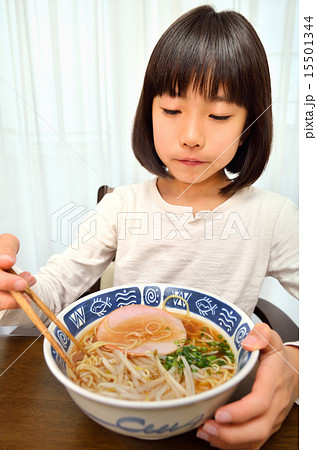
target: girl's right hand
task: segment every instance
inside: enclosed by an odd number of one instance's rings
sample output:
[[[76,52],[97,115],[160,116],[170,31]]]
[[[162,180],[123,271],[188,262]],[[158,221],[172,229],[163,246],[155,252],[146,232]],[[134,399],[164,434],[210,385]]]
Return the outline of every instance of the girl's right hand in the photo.
[[[28,286],[32,286],[36,283],[36,279],[28,272],[24,272],[18,275],[10,274],[2,270],[0,270],[0,311],[6,309],[14,309],[20,307],[8,291],[12,290],[23,291]],[[8,233],[0,235],[0,269],[10,269],[16,262],[16,256],[19,250],[20,245],[18,239],[13,235]]]

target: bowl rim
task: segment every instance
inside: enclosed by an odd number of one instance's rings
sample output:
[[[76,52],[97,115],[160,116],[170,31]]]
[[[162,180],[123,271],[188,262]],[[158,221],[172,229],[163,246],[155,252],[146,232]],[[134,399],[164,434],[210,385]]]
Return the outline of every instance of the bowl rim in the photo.
[[[251,371],[254,367],[258,359],[259,354],[259,350],[252,351],[249,359],[243,368],[230,379],[221,385],[207,391],[194,395],[177,399],[154,401],[143,401],[125,400],[109,397],[96,393],[90,391],[77,385],[66,376],[61,371],[57,366],[51,354],[51,346],[48,340],[44,336],[43,349],[44,357],[47,365],[51,372],[66,389],[89,400],[99,403],[120,408],[131,409],[146,410],[170,408],[176,408],[211,399],[230,390],[242,381]],[[125,289],[137,287],[142,291],[145,286],[159,286],[163,292],[166,287],[170,287],[194,291],[213,297],[227,304],[237,311],[252,330],[254,324],[249,316],[236,305],[229,301],[221,297],[200,289],[196,289],[192,287],[175,285],[171,283],[135,283],[107,288],[87,295],[73,302],[61,311],[57,316],[60,321],[67,312],[83,302],[104,293],[119,289]],[[47,327],[52,335],[55,326],[53,322]]]

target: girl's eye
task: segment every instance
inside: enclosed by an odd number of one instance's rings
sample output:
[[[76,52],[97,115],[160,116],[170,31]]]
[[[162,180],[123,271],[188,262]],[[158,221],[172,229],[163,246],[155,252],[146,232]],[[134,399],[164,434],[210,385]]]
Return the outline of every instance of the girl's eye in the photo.
[[[220,116],[212,115],[212,114],[208,116],[217,121],[225,121],[229,119],[230,117],[229,115],[225,116]]]
[[[174,116],[180,113],[180,110],[172,110],[163,108],[164,113],[171,116]]]

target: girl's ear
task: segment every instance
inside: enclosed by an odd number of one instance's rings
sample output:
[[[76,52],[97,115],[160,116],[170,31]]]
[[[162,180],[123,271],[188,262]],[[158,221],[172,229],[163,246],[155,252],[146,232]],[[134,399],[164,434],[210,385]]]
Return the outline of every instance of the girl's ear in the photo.
[[[240,146],[241,146],[249,135],[250,133],[250,128],[249,128],[244,132],[243,133],[240,138],[239,145]]]

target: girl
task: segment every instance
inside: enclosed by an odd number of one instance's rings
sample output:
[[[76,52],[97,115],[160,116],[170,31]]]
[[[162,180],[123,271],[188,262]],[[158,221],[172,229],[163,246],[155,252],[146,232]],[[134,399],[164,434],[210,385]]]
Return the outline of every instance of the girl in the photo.
[[[269,275],[276,277],[292,295],[297,296],[297,250],[296,207],[292,202],[276,194],[260,190],[251,186],[263,172],[269,158],[272,134],[271,92],[269,71],[264,49],[255,31],[244,17],[234,12],[216,13],[211,6],[202,6],[191,11],[180,18],[165,32],[154,49],[148,65],[133,130],[133,150],[140,163],[156,176],[152,181],[118,188],[102,200],[97,208],[95,235],[87,240],[88,225],[81,225],[76,248],[70,248],[61,255],[52,257],[37,275],[34,289],[55,313],[80,296],[103,272],[115,256],[114,284],[172,281],[177,284],[192,285],[232,301],[251,315],[257,301],[264,278]],[[279,336],[264,324],[256,326],[244,341],[244,347],[249,350],[262,349],[261,361],[252,393],[239,401],[219,408],[213,420],[208,420],[198,431],[197,436],[220,448],[259,448],[279,427],[297,397],[298,381],[298,349],[294,346],[284,346]],[[24,288],[35,283],[35,278],[25,272],[19,277],[0,272],[0,290],[1,325],[28,324],[28,319],[22,311],[14,310],[17,306],[7,290]],[[0,267],[9,268],[14,264],[19,245],[17,239],[11,235],[3,235],[0,242]]]

